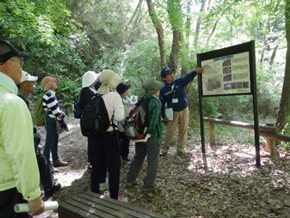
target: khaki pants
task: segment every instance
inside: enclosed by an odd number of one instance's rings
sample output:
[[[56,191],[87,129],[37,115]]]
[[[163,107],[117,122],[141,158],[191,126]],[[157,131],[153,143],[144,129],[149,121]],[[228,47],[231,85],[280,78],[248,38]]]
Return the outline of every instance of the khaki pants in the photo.
[[[178,112],[173,111],[173,120],[167,123],[167,129],[162,146],[161,153],[165,155],[166,155],[168,151],[170,146],[177,126],[178,126],[178,130],[179,136],[177,143],[177,151],[179,151],[184,150],[187,140],[187,133],[189,118],[188,107],[183,110]]]

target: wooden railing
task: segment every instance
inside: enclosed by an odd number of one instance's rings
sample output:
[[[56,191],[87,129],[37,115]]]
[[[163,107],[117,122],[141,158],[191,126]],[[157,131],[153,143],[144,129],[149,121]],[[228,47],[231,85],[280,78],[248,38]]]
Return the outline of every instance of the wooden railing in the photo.
[[[274,154],[275,152],[275,140],[282,141],[290,142],[290,136],[282,135],[276,133],[276,126],[275,128],[272,124],[269,124],[265,125],[260,125],[259,128],[259,135],[266,138],[266,149],[270,154]],[[234,121],[228,121],[206,117],[203,118],[204,122],[209,122],[209,136],[210,146],[214,146],[215,144],[215,124],[219,124],[224,125],[236,127],[250,129],[254,130],[254,125],[252,124],[242,122]]]

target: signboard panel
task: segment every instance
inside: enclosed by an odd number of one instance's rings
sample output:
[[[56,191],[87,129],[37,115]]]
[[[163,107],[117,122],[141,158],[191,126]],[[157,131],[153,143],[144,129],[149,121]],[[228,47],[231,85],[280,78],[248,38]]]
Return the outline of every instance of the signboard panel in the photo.
[[[252,81],[254,73],[253,64],[253,41],[246,43],[222,49],[200,54],[197,55],[198,65],[204,67],[204,72],[201,76],[200,81],[202,89],[201,89],[203,97],[209,96],[230,95],[252,94]]]

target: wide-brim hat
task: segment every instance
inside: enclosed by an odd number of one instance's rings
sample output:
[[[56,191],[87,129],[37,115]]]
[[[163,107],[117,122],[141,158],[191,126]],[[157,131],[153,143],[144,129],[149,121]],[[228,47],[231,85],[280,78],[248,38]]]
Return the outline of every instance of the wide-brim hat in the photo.
[[[0,40],[0,65],[2,64],[13,57],[23,57],[28,58],[26,57],[31,57],[31,54],[23,52],[18,51],[17,49],[6,40]]]
[[[22,70],[22,75],[20,81],[20,83],[28,81],[33,82],[37,81],[38,77],[36,76],[32,76],[26,72],[27,71]]]
[[[50,76],[47,76],[43,78],[41,82],[41,86],[43,87],[44,91],[46,91],[50,89],[54,81],[56,81],[58,84],[58,79],[56,78],[54,78]]]
[[[161,83],[163,82],[157,81],[153,78],[149,78],[145,80],[143,84],[143,87],[145,91],[146,96],[147,95],[151,95],[155,93],[160,90],[163,86],[165,84]]]
[[[127,84],[123,83],[125,82],[120,82],[117,87],[116,89],[119,94],[121,95],[131,87],[131,85]]]
[[[95,73],[97,72],[91,71],[87,71],[82,77],[82,88],[88,87],[92,85],[97,79],[99,75],[100,74]]]
[[[117,86],[120,82],[122,78],[122,76],[115,73],[111,70],[106,69],[102,71],[100,75],[99,79],[102,84],[107,83],[109,83],[112,88],[116,88]]]

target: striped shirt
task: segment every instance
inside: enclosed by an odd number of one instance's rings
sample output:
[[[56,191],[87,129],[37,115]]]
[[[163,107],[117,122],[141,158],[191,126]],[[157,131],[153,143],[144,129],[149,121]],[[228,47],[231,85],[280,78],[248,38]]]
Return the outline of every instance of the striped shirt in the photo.
[[[162,127],[161,108],[161,103],[159,99],[151,96],[146,96],[149,98],[148,107],[148,111],[149,125],[147,133],[151,134],[151,135],[156,143],[161,146],[162,144]]]
[[[42,99],[42,102],[43,108],[47,115],[48,115],[52,118],[56,118],[57,117],[63,113],[60,109],[59,106],[59,104],[56,97],[55,96],[55,92],[49,90],[47,91],[46,91]]]

